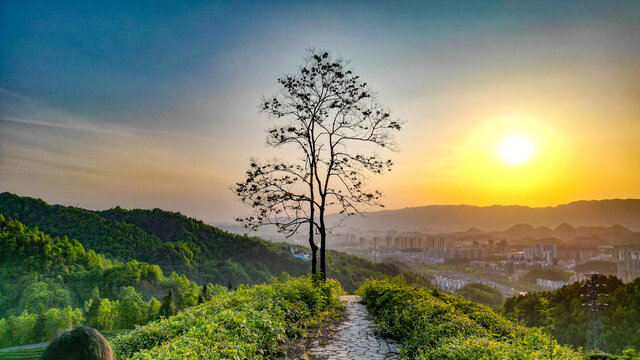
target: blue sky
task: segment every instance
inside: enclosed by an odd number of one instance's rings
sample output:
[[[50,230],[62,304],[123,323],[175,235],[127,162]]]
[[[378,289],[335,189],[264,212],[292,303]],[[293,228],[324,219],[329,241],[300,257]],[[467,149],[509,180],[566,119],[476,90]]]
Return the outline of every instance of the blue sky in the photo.
[[[487,36],[535,32],[591,19],[623,21],[632,21],[639,13],[631,1],[627,6],[611,7],[609,2],[579,2],[560,4],[553,2],[457,2],[446,1],[413,3],[379,2],[301,2],[290,4],[282,2],[233,2],[229,3],[177,1],[144,2],[128,1],[99,2],[5,1],[3,5],[1,54],[2,68],[0,82],[5,89],[74,111],[113,118],[175,106],[193,97],[211,95],[233,82],[232,71],[240,71],[233,66],[240,60],[243,65],[268,67],[260,64],[261,58],[271,63],[278,52],[291,53],[296,60],[307,46],[341,47],[352,56],[364,51],[368,57],[382,57],[382,62],[393,58],[392,54],[412,55],[409,51],[444,44],[451,39],[481,31]]]
[[[626,129],[638,118],[632,99],[639,93],[637,65],[640,57],[640,6],[637,1],[619,2],[586,1],[564,2],[462,2],[440,1],[412,2],[268,2],[112,1],[106,2],[0,1],[0,188],[57,202],[99,208],[115,206],[166,207],[208,220],[233,218],[228,209],[243,211],[227,189],[241,173],[248,157],[263,151],[265,119],[256,111],[260,96],[275,93],[277,76],[295,70],[309,46],[323,47],[347,58],[380,95],[380,99],[411,125],[400,142],[407,154],[432,154],[440,160],[451,158],[430,142],[456,147],[451,134],[473,122],[460,108],[476,108],[479,115],[490,110],[477,108],[481,102],[498,103],[517,92],[535,99],[551,92],[573,90],[571,103],[576,107],[602,97],[602,92],[584,89],[606,89],[620,98],[617,102],[597,104],[592,128],[597,130],[609,110],[609,121]],[[414,184],[420,196],[393,195],[392,206],[455,202],[474,202],[475,197],[434,197],[442,184]],[[566,199],[637,195],[624,187],[620,193],[600,191],[569,194]],[[523,100],[519,107],[492,107],[495,116],[521,111],[530,115],[538,106]],[[419,174],[410,172],[416,156],[410,155],[395,180],[381,181],[382,187]],[[425,169],[442,171],[433,161],[422,165]],[[622,107],[629,112],[611,115],[610,109]],[[636,145],[637,138],[624,140]]]

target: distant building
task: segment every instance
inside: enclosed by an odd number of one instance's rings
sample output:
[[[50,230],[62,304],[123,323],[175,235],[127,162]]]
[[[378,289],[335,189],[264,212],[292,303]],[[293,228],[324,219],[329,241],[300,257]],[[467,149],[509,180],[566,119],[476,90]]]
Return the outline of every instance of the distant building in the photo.
[[[535,256],[536,258],[536,249],[534,248],[524,248],[523,251],[523,255],[525,259],[533,259]]]
[[[310,255],[301,250],[299,250],[294,248],[290,248],[290,252],[294,258],[302,259],[304,261],[310,261]]]
[[[508,249],[509,249],[508,244],[506,240],[500,240],[502,241],[498,242],[496,252],[503,255],[507,253]]]
[[[457,279],[439,275],[435,275],[435,285],[439,287],[450,291],[454,291],[459,289],[468,283],[462,279]]]
[[[613,253],[613,259],[617,265],[617,274],[623,281],[631,281],[640,276],[640,249],[632,246],[615,246]]]
[[[548,243],[550,244],[545,244],[545,252],[547,251],[551,253],[551,258],[553,259],[557,259],[558,257],[557,249],[557,245],[553,243]]]
[[[561,281],[556,281],[545,279],[537,278],[536,280],[536,284],[545,288],[553,290],[558,289],[568,284],[567,282]]]
[[[536,244],[535,245],[535,256],[539,258],[542,258],[545,250],[544,249],[544,244],[538,243]]]

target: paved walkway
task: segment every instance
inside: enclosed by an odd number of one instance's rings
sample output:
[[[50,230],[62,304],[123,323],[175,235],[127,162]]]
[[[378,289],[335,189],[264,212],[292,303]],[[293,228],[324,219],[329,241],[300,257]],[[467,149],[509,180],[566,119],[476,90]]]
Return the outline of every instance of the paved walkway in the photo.
[[[374,325],[370,316],[365,306],[359,302],[360,296],[344,296],[340,298],[345,303],[346,317],[343,323],[339,325],[333,338],[325,344],[320,344],[316,341],[313,342],[312,347],[309,353],[312,359],[351,359],[356,360],[363,359],[397,359],[397,345],[393,340],[383,338],[374,333]]]
[[[40,342],[42,343],[29,344],[25,345],[15,346],[4,348],[0,348],[0,352],[5,351],[9,351],[21,349],[28,349],[44,347],[48,346],[50,342]]]

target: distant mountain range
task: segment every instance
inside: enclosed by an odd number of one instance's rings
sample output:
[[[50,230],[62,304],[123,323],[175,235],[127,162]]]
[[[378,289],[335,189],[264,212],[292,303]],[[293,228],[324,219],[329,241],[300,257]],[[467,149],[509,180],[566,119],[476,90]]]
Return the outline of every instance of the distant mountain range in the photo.
[[[555,228],[550,228],[545,226],[535,227],[529,224],[519,224],[512,226],[505,230],[501,231],[483,231],[473,228],[463,232],[446,233],[447,237],[455,239],[462,242],[467,241],[485,241],[491,238],[495,240],[506,239],[513,247],[520,245],[525,247],[530,246],[535,243],[554,243],[559,246],[572,247],[595,247],[605,245],[640,245],[640,232],[634,232],[620,225],[614,225],[609,227],[599,226],[583,226],[575,227],[567,223],[563,223]]]
[[[405,231],[419,231],[429,233],[460,232],[475,228],[479,231],[501,231],[517,224],[523,224],[506,231],[516,232],[535,233],[538,237],[557,232],[576,233],[576,227],[615,227],[609,231],[617,232],[616,225],[635,231],[640,231],[640,199],[613,199],[609,200],[577,201],[552,207],[503,206],[497,205],[484,207],[465,205],[435,205],[371,212],[363,216],[353,216],[342,223],[343,228],[380,231],[390,230]],[[330,219],[335,223],[339,220],[338,215],[331,215]]]

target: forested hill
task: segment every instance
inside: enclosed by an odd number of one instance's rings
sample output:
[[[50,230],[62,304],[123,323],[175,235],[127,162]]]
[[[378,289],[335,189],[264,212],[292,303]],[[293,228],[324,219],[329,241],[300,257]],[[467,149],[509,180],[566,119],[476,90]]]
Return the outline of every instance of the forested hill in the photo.
[[[126,263],[112,261],[91,250],[86,250],[78,241],[64,237],[53,237],[35,228],[29,228],[20,222],[0,213],[0,279],[0,317],[19,314],[25,311],[37,314],[52,308],[61,309],[67,307],[81,308],[86,301],[96,297],[120,299],[126,287],[132,287],[146,298],[163,297],[170,288],[180,297],[191,289],[196,289],[197,285],[183,276],[179,276],[174,273],[167,278],[158,266],[132,260]]]
[[[58,331],[82,323],[86,323],[101,330],[132,328],[158,318],[162,309],[158,299],[177,300],[177,308],[182,309],[196,304],[214,291],[224,291],[224,287],[209,285],[207,291],[183,276],[172,273],[167,278],[158,266],[132,260],[126,263],[113,261],[91,250],[86,250],[78,241],[65,237],[53,237],[35,228],[29,228],[20,222],[0,213],[0,298],[0,347],[11,346],[50,340]]]
[[[624,283],[614,276],[596,275],[593,279],[568,285],[554,291],[538,292],[506,299],[503,310],[508,317],[517,318],[528,326],[544,326],[546,320],[543,315],[548,307],[550,319],[553,323],[552,334],[560,342],[579,347],[589,348],[595,340],[600,344],[601,349],[603,344],[610,353],[621,353],[623,349],[629,346],[640,350],[640,278],[628,283]],[[594,287],[598,289],[600,302],[598,319],[594,320],[591,308],[585,304],[589,301],[588,291]],[[598,323],[600,330],[598,339],[593,339],[593,331],[594,321]]]
[[[73,207],[55,206],[50,205],[41,200],[27,197],[21,197],[7,192],[0,194],[0,212],[6,214],[30,227],[36,227],[53,236],[67,236],[78,240],[85,247],[113,258],[122,259],[136,258],[138,260],[153,262],[158,254],[154,251],[161,246],[161,241],[156,236],[152,236],[136,226],[121,222],[109,222],[96,213]]]
[[[36,227],[53,236],[77,239],[84,247],[118,260],[137,260],[159,265],[166,272],[176,271],[200,283],[210,282],[224,285],[251,284],[261,283],[284,271],[295,277],[309,272],[309,263],[292,257],[287,244],[277,244],[259,239],[229,233],[178,213],[159,210],[125,210],[119,207],[103,211],[91,211],[73,207],[48,204],[42,200],[5,193],[0,194],[0,211],[30,227]],[[366,278],[398,274],[398,269],[385,265],[376,265],[357,258],[334,252],[328,252],[329,276],[337,279],[349,290],[357,288]]]

